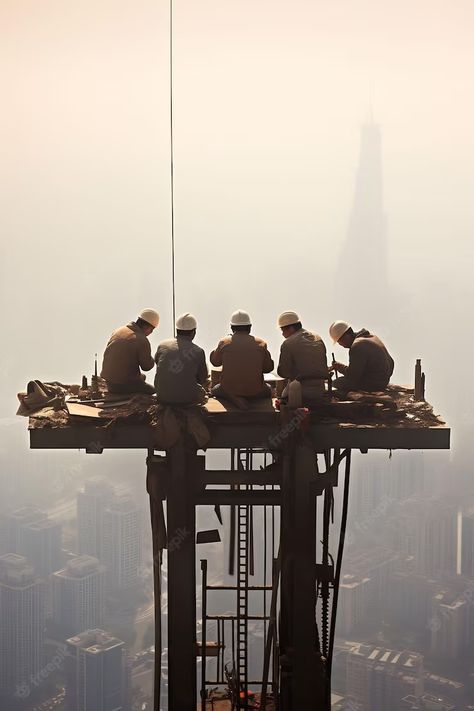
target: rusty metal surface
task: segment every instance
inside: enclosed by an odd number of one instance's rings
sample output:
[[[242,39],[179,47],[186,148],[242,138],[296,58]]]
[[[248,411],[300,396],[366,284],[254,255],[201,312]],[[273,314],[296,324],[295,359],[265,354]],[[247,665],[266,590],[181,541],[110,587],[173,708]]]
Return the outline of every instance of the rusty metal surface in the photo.
[[[321,425],[312,425],[308,434],[317,449],[336,447],[358,449],[450,449],[450,430],[448,426],[418,427],[389,426],[381,427],[362,425]],[[154,446],[153,428],[146,425],[121,425],[114,428],[70,425],[58,428],[29,429],[31,449],[92,449],[96,445],[98,449],[148,449]],[[282,429],[276,425],[252,425],[252,413],[247,413],[247,424],[217,424],[211,427],[211,440],[207,448],[267,447],[281,435]]]

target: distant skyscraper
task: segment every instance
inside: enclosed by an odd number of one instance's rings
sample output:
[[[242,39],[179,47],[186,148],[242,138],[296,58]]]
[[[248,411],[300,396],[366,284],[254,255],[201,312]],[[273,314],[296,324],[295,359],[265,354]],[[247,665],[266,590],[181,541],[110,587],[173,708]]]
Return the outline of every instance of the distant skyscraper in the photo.
[[[337,627],[338,635],[348,637],[357,625],[373,621],[377,611],[385,609],[392,574],[398,557],[391,551],[380,547],[373,547],[358,551],[355,546],[348,552],[344,565],[344,574],[341,580],[339,595]]]
[[[90,555],[102,560],[103,556],[103,512],[114,496],[114,489],[111,483],[102,477],[96,477],[85,482],[84,491],[78,492],[77,497],[78,554]]]
[[[108,582],[111,588],[120,589],[130,588],[137,584],[141,566],[141,533],[142,527],[141,512],[130,497],[116,497],[104,512],[103,524],[104,540],[104,562],[107,567]]]
[[[435,577],[446,572],[456,572],[457,558],[457,508],[447,501],[417,497],[412,497],[394,508],[390,516],[385,520],[385,533],[389,540],[389,544],[393,549],[413,556],[416,571]]]
[[[66,711],[129,711],[129,669],[123,642],[100,629],[94,629],[82,633],[67,640],[66,673],[67,677],[66,696]]]
[[[389,617],[397,627],[407,627],[419,633],[429,634],[428,622],[433,615],[433,600],[437,587],[436,581],[422,574],[418,574],[408,570],[399,570],[392,573],[387,595],[386,606]]]
[[[65,635],[76,634],[81,631],[97,627],[102,624],[104,612],[105,580],[105,568],[97,559],[90,556],[80,556],[69,561],[64,569],[53,574],[53,619]]]
[[[31,524],[48,518],[45,512],[35,507],[27,507],[23,507],[12,512],[4,514],[3,519],[3,523],[5,531],[5,541],[6,553],[19,553],[20,529],[26,525]]]
[[[347,573],[342,576],[340,584],[337,614],[337,636],[347,639],[358,625],[366,622],[369,609],[369,589],[371,585],[371,580],[367,577],[357,576],[351,573]]]
[[[364,711],[399,711],[401,699],[409,694],[418,697],[424,692],[423,664],[423,656],[415,652],[390,650],[376,646],[354,643],[346,658],[347,682],[347,693],[355,708],[359,708]]]
[[[18,544],[18,552],[28,558],[29,562],[33,565],[36,573],[41,576],[46,577],[62,567],[63,558],[61,551],[61,525],[54,521],[45,518],[41,520],[26,524],[20,527]]]
[[[404,452],[397,452],[393,459],[388,459],[385,452],[372,452],[370,457],[363,457],[356,460],[354,470],[354,482],[351,489],[351,509],[353,516],[352,529],[360,527],[360,520],[374,523],[383,518],[393,504],[403,501],[416,494],[422,494],[424,487],[424,465],[423,454],[419,452],[409,452],[407,457]]]
[[[462,516],[462,529],[461,558],[462,574],[474,580],[474,514],[472,514]]]
[[[35,575],[32,567],[24,557],[10,553],[0,557],[0,708],[9,708],[8,702],[1,702],[1,696],[10,697],[17,695],[21,696],[22,689],[31,688],[32,681],[42,669],[43,641],[45,619],[44,606],[44,585]]]
[[[462,656],[464,652],[468,650],[471,641],[470,624],[473,614],[472,602],[467,598],[465,593],[458,594],[450,590],[438,592],[434,597],[432,613],[429,626],[431,634],[430,652],[432,656],[444,659],[456,660]]]
[[[381,137],[380,127],[371,120],[362,125],[359,159],[356,178],[354,199],[348,226],[346,239],[341,252],[335,287],[335,304],[337,312],[334,317],[353,321],[355,326],[366,326],[370,328],[375,314],[383,313],[384,304],[388,308],[387,245],[387,228],[383,200]]]

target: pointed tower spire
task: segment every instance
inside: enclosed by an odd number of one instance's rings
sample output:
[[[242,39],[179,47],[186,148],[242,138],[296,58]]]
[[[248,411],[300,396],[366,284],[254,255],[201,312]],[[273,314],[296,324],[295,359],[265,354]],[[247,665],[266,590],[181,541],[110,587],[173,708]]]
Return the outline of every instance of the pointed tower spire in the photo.
[[[362,124],[359,156],[355,184],[354,197],[348,225],[346,239],[341,252],[336,282],[336,296],[335,301],[338,311],[337,318],[353,319],[358,325],[369,323],[375,313],[379,314],[388,300],[387,255],[387,233],[383,199],[381,136],[380,126],[371,119]]]

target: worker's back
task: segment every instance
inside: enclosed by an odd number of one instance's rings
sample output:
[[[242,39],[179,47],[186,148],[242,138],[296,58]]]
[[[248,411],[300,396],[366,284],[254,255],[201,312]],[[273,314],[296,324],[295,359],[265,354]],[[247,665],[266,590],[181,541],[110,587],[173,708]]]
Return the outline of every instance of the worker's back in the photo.
[[[235,396],[248,397],[256,396],[264,390],[264,383],[263,374],[271,372],[274,366],[266,342],[245,332],[235,332],[232,336],[228,336],[221,340],[215,350],[211,354],[210,359],[212,364],[216,366],[222,365],[221,385],[224,391]]]
[[[101,377],[110,382],[120,384],[124,384],[140,379],[140,370],[150,370],[154,364],[151,352],[150,344],[144,332],[134,321],[116,330],[112,334],[107,344],[103,358]]]
[[[158,401],[165,404],[182,404],[203,403],[208,379],[208,372],[204,350],[192,342],[190,338],[179,336],[159,344],[155,357],[157,368],[155,378],[155,386]]]
[[[328,374],[326,348],[324,343],[320,336],[316,333],[301,328],[285,339],[281,345],[280,360],[278,370],[278,374],[282,377],[292,380],[296,378],[303,380],[316,379],[314,380],[326,379]]]
[[[394,361],[384,344],[376,335],[372,334],[365,328],[355,334],[355,339],[350,349],[350,366],[346,375],[350,380],[353,372],[360,373],[360,380],[352,385],[362,390],[382,390],[387,387],[389,381],[394,369]]]

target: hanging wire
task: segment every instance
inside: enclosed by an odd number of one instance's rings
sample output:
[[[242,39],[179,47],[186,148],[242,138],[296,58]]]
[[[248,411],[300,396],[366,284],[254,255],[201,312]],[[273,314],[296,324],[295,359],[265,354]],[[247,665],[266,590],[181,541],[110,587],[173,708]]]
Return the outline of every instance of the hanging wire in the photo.
[[[173,102],[173,0],[170,0],[169,11],[169,43],[170,55],[169,59],[170,71],[170,167],[170,188],[171,210],[171,260],[172,282],[172,313],[173,329],[175,329],[176,315],[175,277],[175,242],[174,197],[174,131]]]

